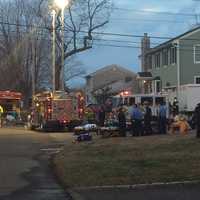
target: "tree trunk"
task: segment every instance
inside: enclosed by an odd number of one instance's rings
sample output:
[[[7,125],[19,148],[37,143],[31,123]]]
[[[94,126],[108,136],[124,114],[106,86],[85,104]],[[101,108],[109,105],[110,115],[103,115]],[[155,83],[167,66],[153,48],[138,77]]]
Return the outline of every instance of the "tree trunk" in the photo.
[[[61,71],[61,67],[59,65],[56,69],[55,80],[55,90],[61,90],[62,88],[60,80]]]

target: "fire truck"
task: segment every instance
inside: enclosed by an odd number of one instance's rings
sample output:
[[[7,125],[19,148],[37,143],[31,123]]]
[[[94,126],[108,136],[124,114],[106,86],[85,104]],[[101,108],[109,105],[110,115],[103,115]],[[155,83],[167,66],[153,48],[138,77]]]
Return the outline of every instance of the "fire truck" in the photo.
[[[33,102],[31,116],[31,120],[30,125],[32,130],[38,128],[44,130],[51,131],[58,130],[62,130],[66,128],[72,128],[72,127],[80,124],[82,119],[80,117],[79,112],[78,101],[77,97],[66,92],[61,91],[57,91],[53,93],[51,92],[44,92],[37,94],[33,97]]]
[[[20,113],[22,105],[22,94],[18,92],[8,91],[0,91],[0,104],[4,111],[3,112],[4,117],[8,116],[6,115],[11,115],[15,116],[15,120],[17,117],[19,120],[20,116]]]

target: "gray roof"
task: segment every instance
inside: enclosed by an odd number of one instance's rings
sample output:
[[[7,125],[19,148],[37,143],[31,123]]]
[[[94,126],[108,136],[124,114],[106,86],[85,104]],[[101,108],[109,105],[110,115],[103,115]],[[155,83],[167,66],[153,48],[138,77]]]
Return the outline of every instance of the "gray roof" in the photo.
[[[125,72],[131,75],[136,76],[136,75],[137,74],[132,71],[125,68],[121,66],[116,64],[111,64],[113,65],[109,65],[102,68],[92,73],[87,75],[86,78],[92,77],[102,73],[110,70],[115,69]]]
[[[152,53],[167,46],[168,45],[170,45],[173,41],[181,38],[182,37],[187,35],[188,34],[193,32],[197,30],[200,30],[200,26],[198,26],[194,28],[189,30],[189,31],[186,32],[182,34],[167,41],[157,46],[155,46],[155,47],[150,49],[147,53],[148,54]]]

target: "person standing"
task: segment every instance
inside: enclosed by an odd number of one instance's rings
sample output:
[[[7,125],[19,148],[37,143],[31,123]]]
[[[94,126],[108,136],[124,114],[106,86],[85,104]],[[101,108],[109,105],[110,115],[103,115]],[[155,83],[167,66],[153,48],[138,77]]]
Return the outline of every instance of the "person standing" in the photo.
[[[126,137],[126,117],[122,106],[119,110],[118,117],[119,126],[120,136],[125,137]]]
[[[141,136],[143,133],[142,121],[143,119],[143,114],[139,107],[138,107],[136,103],[133,108],[132,114],[131,119],[132,117],[132,135],[135,136]]]
[[[103,106],[101,106],[99,112],[99,124],[102,128],[104,126],[105,120],[105,110]]]
[[[196,137],[199,138],[200,138],[200,103],[198,103],[195,109],[194,118],[195,118],[196,128]]]
[[[0,129],[2,126],[2,122],[3,124],[2,120],[2,116],[4,112],[3,108],[0,104]]]
[[[145,135],[151,135],[152,133],[151,120],[152,122],[152,111],[150,107],[149,106],[148,102],[145,102],[145,106],[144,121],[144,129]]]
[[[158,117],[159,133],[162,134],[166,134],[167,132],[167,109],[165,104],[164,102],[162,103],[161,104],[158,111]]]

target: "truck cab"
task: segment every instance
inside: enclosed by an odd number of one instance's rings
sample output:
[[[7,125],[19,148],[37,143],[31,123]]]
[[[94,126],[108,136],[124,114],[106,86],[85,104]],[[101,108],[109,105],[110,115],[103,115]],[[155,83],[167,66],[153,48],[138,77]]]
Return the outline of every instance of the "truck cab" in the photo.
[[[70,127],[74,122],[74,121],[79,120],[78,113],[77,98],[73,96],[66,92],[61,91],[57,91],[53,93],[51,92],[44,92],[37,94],[33,97],[33,100],[31,116],[31,129],[38,128],[45,130],[62,130],[66,128],[66,127]]]

